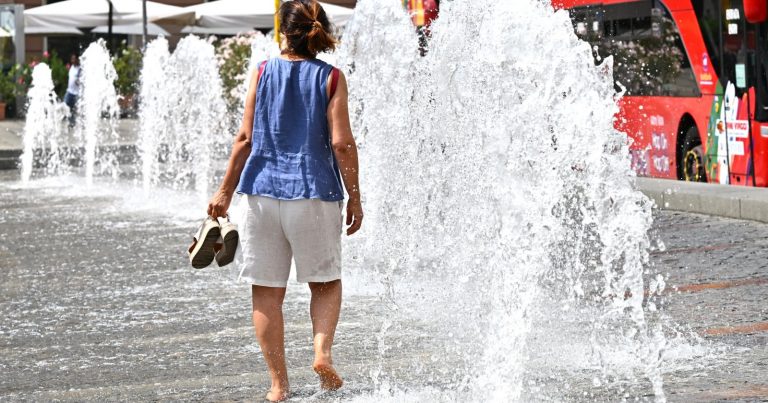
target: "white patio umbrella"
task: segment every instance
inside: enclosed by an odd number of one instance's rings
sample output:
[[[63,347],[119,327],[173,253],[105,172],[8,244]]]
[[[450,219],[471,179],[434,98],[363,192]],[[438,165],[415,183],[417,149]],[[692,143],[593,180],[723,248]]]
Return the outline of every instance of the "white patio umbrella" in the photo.
[[[254,29],[268,29],[274,27],[275,0],[218,0],[197,5],[186,7],[179,13],[171,13],[151,20],[157,23],[172,23],[197,26],[207,28],[218,28],[237,29],[241,26],[243,31]],[[336,25],[344,25],[351,17],[353,10],[329,4],[321,3],[329,18]]]
[[[112,32],[116,34],[133,35],[143,35],[143,26],[142,22],[137,24],[123,25],[117,25],[113,26]],[[170,36],[170,33],[161,27],[150,22],[147,26],[147,34],[153,36]],[[91,32],[100,33],[109,33],[109,26],[103,25],[94,28]]]
[[[180,32],[183,34],[212,35],[235,35],[248,32],[253,31],[253,28],[249,27],[222,27],[216,28],[202,27],[190,25],[183,28]]]
[[[25,27],[24,33],[30,35],[44,35],[48,36],[57,35],[83,35],[83,32],[77,28],[73,27],[66,27],[51,25],[46,26]]]
[[[26,10],[24,11],[25,28],[43,30],[49,27],[95,27],[109,24],[110,0],[68,0]],[[111,0],[112,8],[112,26],[141,23],[142,19],[142,0]],[[180,12],[181,8],[151,1],[147,1],[147,13],[150,19],[156,16]]]

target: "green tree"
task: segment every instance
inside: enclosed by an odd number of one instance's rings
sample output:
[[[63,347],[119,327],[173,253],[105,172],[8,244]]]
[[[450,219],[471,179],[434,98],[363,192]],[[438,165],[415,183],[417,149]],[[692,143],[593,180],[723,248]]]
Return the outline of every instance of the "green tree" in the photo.
[[[142,62],[142,56],[141,51],[128,45],[123,41],[119,50],[113,59],[113,63],[117,76],[115,84],[118,94],[125,97],[135,94],[137,90],[137,86],[139,81]]]

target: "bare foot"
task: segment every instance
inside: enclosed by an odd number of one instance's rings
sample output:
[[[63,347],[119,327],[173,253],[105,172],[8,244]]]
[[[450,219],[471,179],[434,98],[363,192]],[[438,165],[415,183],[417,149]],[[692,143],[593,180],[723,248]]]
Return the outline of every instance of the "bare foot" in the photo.
[[[287,389],[273,388],[266,394],[265,398],[267,401],[274,402],[279,402],[287,400],[289,396],[289,392]]]
[[[321,388],[325,390],[337,390],[342,387],[343,381],[330,363],[324,362],[316,361],[313,366],[314,371],[319,375],[321,383]]]

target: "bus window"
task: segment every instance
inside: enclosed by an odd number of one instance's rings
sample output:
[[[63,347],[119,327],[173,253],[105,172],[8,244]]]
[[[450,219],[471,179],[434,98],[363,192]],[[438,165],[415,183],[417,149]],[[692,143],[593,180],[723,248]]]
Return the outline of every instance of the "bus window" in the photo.
[[[576,33],[579,38],[588,42],[593,45],[593,50],[595,44],[599,42],[603,34],[602,29],[602,13],[599,6],[586,6],[569,10],[571,19]],[[598,56],[598,52],[594,52],[594,56]]]
[[[737,76],[737,65],[745,65],[747,61],[747,57],[748,53],[752,53],[745,46],[746,31],[743,22],[743,18],[742,5],[740,0],[721,0],[723,9],[726,15],[723,19],[721,15],[723,40],[722,43],[722,65],[721,82],[725,87],[726,83],[736,83],[736,90],[738,98],[742,96],[747,87],[746,82],[741,83]],[[747,74],[738,74],[738,76],[744,76]]]
[[[737,97],[742,97],[750,87],[757,87],[758,103],[766,97],[761,95],[765,89],[765,58],[766,36],[762,26],[746,23],[744,17],[742,0],[694,0],[692,2],[707,49],[714,68],[718,72],[721,85],[724,89],[729,82],[735,84]],[[762,115],[758,110],[757,115]]]
[[[700,96],[699,90],[687,55],[675,23],[665,6],[659,0],[642,0],[629,3],[602,6],[602,29],[597,33],[582,29],[584,20],[574,19],[574,27],[578,36],[598,47],[600,56],[614,55],[614,77],[618,88],[625,88],[629,96]],[[583,13],[582,9],[573,9],[571,16],[576,17]]]
[[[718,74],[722,73],[720,61],[721,50],[720,33],[720,12],[719,4],[720,0],[692,0],[692,3],[711,63],[714,70]]]

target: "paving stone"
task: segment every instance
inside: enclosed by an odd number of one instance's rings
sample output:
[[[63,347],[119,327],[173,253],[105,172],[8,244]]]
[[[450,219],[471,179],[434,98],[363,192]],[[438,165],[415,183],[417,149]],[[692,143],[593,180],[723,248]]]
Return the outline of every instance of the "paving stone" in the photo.
[[[75,197],[6,185],[18,175],[9,171],[0,175],[0,385],[0,401],[225,401],[260,400],[269,381],[250,326],[250,295],[248,287],[233,285],[231,271],[215,268],[195,271],[188,268],[183,247],[189,240],[191,223],[133,214],[116,209],[110,197],[98,194]],[[664,210],[656,212],[651,237],[657,246],[651,253],[648,277],[661,272],[668,287],[658,306],[668,324],[668,344],[665,354],[691,356],[664,373],[664,388],[670,401],[754,401],[767,399],[768,332],[708,334],[706,330],[768,323],[768,283],[759,280],[768,278],[768,224]],[[285,304],[287,357],[296,394],[293,401],[347,401],[376,400],[368,395],[381,388],[370,380],[377,367],[398,375],[398,384],[410,394],[449,387],[439,378],[424,378],[424,371],[450,371],[451,353],[416,319],[382,355],[377,340],[384,317],[397,313],[382,312],[380,297],[356,291],[353,285],[345,299],[335,350],[340,370],[347,376],[347,386],[337,394],[322,394],[311,370],[311,325],[307,312],[308,294],[304,286],[291,284]],[[586,374],[561,371],[536,379],[543,391],[525,400],[590,401],[613,401],[625,398],[614,391],[600,395]],[[651,393],[646,382],[626,386],[627,399],[648,399]],[[565,335],[564,325],[553,318],[550,328],[533,329],[530,337]],[[531,362],[531,372],[539,367]],[[431,401],[414,397],[412,401]]]

